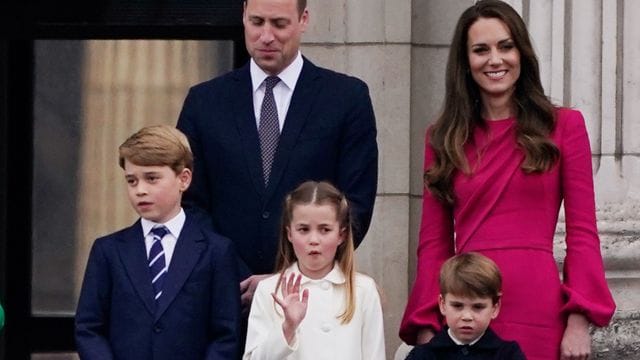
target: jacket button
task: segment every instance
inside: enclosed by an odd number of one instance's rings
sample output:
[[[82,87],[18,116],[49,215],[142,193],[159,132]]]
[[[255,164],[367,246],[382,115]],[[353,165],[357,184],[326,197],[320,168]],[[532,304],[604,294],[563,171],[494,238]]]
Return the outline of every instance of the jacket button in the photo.
[[[161,326],[157,325],[155,326],[154,326],[153,330],[155,333],[159,333],[163,331],[161,330],[163,330]]]
[[[262,218],[266,220],[267,219],[270,217],[270,212],[266,211],[262,213]]]

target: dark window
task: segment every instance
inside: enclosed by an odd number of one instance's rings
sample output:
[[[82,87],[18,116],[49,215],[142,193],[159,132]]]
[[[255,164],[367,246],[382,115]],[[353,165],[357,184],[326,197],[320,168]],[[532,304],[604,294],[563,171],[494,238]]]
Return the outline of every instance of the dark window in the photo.
[[[0,359],[74,359],[73,316],[89,247],[95,238],[129,224],[137,217],[128,208],[122,177],[116,162],[117,147],[130,133],[147,124],[156,123],[174,124],[189,86],[245,63],[248,57],[244,48],[241,19],[242,0],[222,1],[100,1],[72,7],[59,2],[33,4],[15,3],[10,13],[7,2],[2,6],[0,20],[7,38],[0,40],[0,219],[0,299],[6,311],[6,326],[0,333]],[[105,207],[95,206],[96,199],[104,199]]]

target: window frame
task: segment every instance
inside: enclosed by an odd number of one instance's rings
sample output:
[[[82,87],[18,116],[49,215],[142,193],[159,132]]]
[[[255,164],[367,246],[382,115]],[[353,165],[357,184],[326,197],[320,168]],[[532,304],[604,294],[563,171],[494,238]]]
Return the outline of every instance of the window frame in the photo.
[[[56,4],[52,5],[15,3],[11,12],[3,10],[0,20],[10,36],[0,40],[0,271],[0,300],[6,312],[6,328],[0,331],[0,359],[29,359],[32,353],[76,351],[73,334],[74,318],[69,316],[34,316],[31,311],[32,255],[32,218],[34,115],[34,52],[35,40],[151,39],[168,40],[229,40],[233,42],[233,67],[238,68],[250,59],[245,48],[241,18],[243,1],[235,0],[218,1],[158,2],[147,0],[129,4],[125,1],[108,1],[90,2],[80,8]]]

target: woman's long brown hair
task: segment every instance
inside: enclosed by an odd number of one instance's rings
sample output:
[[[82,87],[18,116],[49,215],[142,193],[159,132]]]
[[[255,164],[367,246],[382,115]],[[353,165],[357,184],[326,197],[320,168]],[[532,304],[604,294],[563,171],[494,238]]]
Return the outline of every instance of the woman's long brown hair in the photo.
[[[521,167],[527,173],[548,171],[559,158],[559,150],[548,137],[555,125],[555,107],[545,95],[540,79],[538,61],[532,46],[527,29],[522,19],[512,7],[500,0],[481,0],[466,10],[461,16],[456,26],[450,50],[446,72],[446,86],[444,103],[442,113],[430,129],[428,139],[435,153],[435,162],[424,172],[424,182],[429,191],[442,202],[453,205],[455,201],[452,180],[456,170],[469,173],[470,169],[463,148],[476,126],[484,126],[481,115],[482,103],[478,86],[470,75],[468,56],[468,30],[480,18],[496,18],[505,23],[511,32],[511,36],[521,56],[521,73],[516,83],[513,99],[517,119],[516,134],[516,141],[525,153],[525,159]]]

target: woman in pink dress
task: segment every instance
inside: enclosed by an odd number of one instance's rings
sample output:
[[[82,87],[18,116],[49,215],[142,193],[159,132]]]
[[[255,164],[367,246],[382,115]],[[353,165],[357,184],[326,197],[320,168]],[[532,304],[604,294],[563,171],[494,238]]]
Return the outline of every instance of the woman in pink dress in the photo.
[[[514,9],[502,1],[482,0],[466,10],[457,23],[450,51],[446,75],[446,91],[443,112],[427,132],[425,155],[424,193],[416,280],[406,308],[400,331],[401,338],[409,344],[426,343],[443,324],[437,307],[438,287],[437,275],[441,264],[455,253],[477,251],[491,258],[499,265],[504,277],[501,314],[490,326],[503,339],[518,341],[529,359],[588,359],[590,352],[589,324],[606,327],[613,315],[615,304],[606,283],[596,223],[590,146],[583,117],[579,111],[554,106],[544,94],[539,75],[539,67],[524,22]],[[553,254],[553,239],[560,207],[563,200],[566,220],[566,256],[561,280]]]

